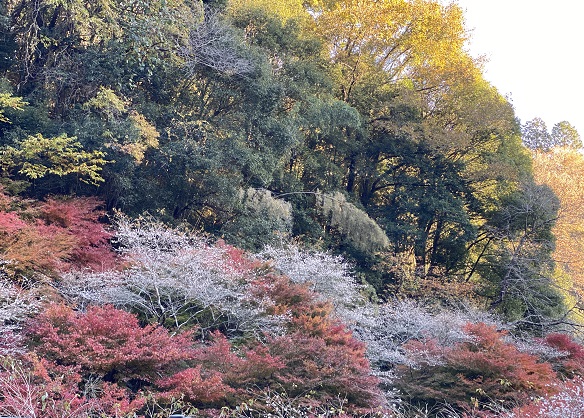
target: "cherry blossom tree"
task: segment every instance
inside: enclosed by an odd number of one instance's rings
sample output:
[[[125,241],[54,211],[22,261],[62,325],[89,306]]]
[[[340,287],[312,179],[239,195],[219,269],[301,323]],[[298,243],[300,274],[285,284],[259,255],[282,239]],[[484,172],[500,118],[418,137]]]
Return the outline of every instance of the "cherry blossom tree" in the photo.
[[[235,332],[273,328],[279,322],[277,318],[265,316],[265,309],[271,301],[252,298],[250,289],[253,274],[248,270],[240,268],[231,260],[232,254],[228,246],[212,245],[201,236],[170,228],[158,223],[146,220],[131,221],[121,217],[117,224],[116,244],[127,263],[127,268],[121,271],[92,272],[78,271],[63,274],[59,288],[64,295],[82,306],[90,304],[111,304],[129,309],[141,314],[148,320],[177,329],[195,323],[204,328],[221,326],[229,332]]]

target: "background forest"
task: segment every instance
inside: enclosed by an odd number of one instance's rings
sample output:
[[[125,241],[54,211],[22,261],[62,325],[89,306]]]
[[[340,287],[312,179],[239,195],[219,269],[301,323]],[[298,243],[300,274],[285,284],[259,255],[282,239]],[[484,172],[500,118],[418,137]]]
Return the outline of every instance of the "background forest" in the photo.
[[[0,8],[0,414],[22,417],[162,417],[181,412],[204,417],[463,416],[551,417],[584,416],[584,347],[579,344],[584,273],[583,155],[579,133],[565,120],[549,130],[540,118],[520,124],[509,101],[482,77],[481,60],[467,53],[468,34],[460,7],[435,0],[98,0],[4,0]]]

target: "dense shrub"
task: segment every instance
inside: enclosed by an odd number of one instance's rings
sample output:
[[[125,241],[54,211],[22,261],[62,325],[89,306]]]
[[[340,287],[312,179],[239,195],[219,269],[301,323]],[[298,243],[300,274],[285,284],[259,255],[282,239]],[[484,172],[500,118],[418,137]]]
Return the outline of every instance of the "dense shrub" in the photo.
[[[64,366],[78,366],[85,375],[98,376],[109,382],[127,382],[134,381],[153,384],[162,375],[168,375],[178,370],[180,362],[192,357],[191,333],[172,335],[164,328],[151,325],[141,328],[135,315],[110,307],[89,307],[86,313],[76,312],[66,305],[56,304],[50,306],[33,321],[28,329],[35,352],[44,358]]]
[[[545,344],[561,352],[563,354],[552,360],[552,364],[558,369],[558,371],[562,376],[571,378],[575,376],[582,376],[584,372],[584,347],[576,342],[567,334],[553,333],[546,336],[544,340]]]
[[[467,325],[466,330],[473,340],[459,343],[452,347],[445,347],[435,343],[421,343],[413,341],[407,344],[410,355],[415,356],[417,367],[399,366],[400,379],[396,382],[407,398],[415,404],[437,405],[443,403],[455,405],[462,410],[468,410],[495,402],[502,406],[508,406],[526,404],[534,396],[547,394],[553,391],[552,384],[556,379],[550,363],[540,363],[537,357],[519,351],[516,346],[504,340],[505,333],[497,331],[494,327],[480,323]]]
[[[45,202],[37,202],[27,201],[7,195],[0,188],[0,249],[3,261],[2,269],[10,275],[37,272],[47,273],[75,268],[98,270],[113,268],[117,262],[115,254],[112,250],[109,242],[111,235],[98,220],[104,214],[97,209],[100,205],[99,200],[91,198],[49,199]]]

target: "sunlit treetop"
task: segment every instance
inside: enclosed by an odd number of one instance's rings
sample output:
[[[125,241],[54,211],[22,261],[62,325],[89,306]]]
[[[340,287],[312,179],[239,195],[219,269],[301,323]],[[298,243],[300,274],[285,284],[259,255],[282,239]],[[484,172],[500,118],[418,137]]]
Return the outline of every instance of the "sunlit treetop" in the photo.
[[[272,14],[280,17],[284,21],[291,19],[306,18],[308,15],[302,0],[283,0],[279,1],[267,0],[230,0],[228,8],[231,13],[249,8],[260,9]]]
[[[431,88],[439,82],[440,77],[436,77],[436,73],[450,72],[454,68],[466,63],[468,57],[463,48],[467,39],[462,10],[455,4],[444,6],[435,1],[423,0],[410,1],[396,0],[365,1],[360,0],[314,2],[310,4],[314,18],[314,29],[328,44],[331,58],[338,66],[344,99],[348,99],[352,89],[366,73],[374,69],[384,71],[389,82],[407,79],[413,80],[419,89]]]

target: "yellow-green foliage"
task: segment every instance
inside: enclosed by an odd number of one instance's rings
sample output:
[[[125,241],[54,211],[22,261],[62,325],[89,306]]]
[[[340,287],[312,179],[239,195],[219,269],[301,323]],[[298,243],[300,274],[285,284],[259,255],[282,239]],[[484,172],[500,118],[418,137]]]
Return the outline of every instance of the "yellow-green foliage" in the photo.
[[[108,141],[105,146],[116,149],[133,157],[137,163],[141,163],[144,158],[144,153],[150,148],[156,148],[159,144],[158,140],[160,135],[155,126],[150,123],[143,115],[134,110],[130,110],[131,103],[118,96],[113,90],[101,86],[96,95],[84,104],[84,108],[99,115],[103,119],[109,123],[112,129],[104,131],[104,135]],[[125,132],[125,136],[121,137],[113,132],[117,128]],[[128,127],[123,129],[124,124]],[[133,135],[128,135],[129,131]]]
[[[103,166],[106,162],[104,153],[99,151],[86,152],[75,137],[70,137],[65,134],[50,138],[46,138],[39,134],[29,136],[14,147],[9,146],[0,151],[0,165],[4,171],[9,173],[14,169],[18,169],[18,173],[32,180],[44,177],[50,173],[61,177],[70,174],[77,174],[81,181],[92,184],[97,184],[104,181],[100,174]]]
[[[0,122],[10,123],[9,119],[4,115],[4,110],[8,108],[18,110],[22,110],[27,103],[23,101],[23,99],[19,97],[15,97],[8,93],[0,93]]]

